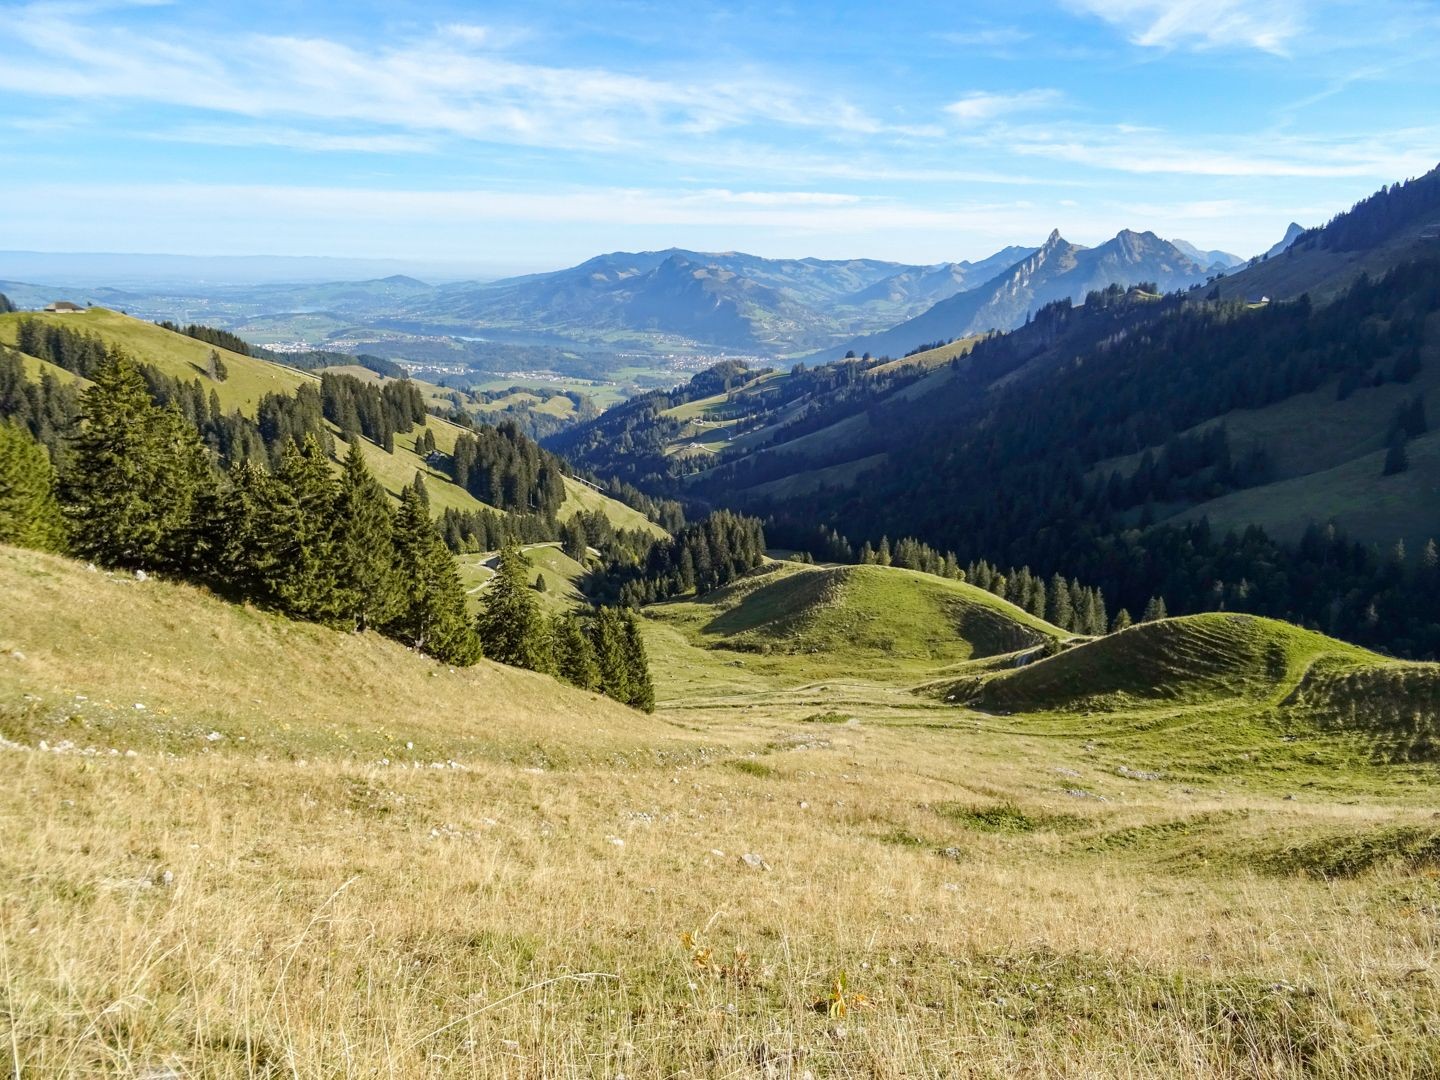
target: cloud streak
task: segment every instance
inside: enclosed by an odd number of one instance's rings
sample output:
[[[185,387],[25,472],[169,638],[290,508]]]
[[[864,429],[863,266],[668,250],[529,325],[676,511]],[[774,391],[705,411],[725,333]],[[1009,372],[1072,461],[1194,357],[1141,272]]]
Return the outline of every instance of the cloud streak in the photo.
[[[1290,42],[1305,28],[1304,0],[1070,0],[1072,8],[1098,17],[1120,29],[1134,45],[1162,49],[1251,49],[1286,56]]]

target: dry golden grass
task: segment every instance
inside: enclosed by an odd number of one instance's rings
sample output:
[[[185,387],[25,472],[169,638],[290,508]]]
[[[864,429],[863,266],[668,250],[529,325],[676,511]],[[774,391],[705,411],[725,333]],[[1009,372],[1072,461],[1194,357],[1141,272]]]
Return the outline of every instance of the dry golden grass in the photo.
[[[17,1076],[400,1077],[1433,1076],[1440,1065],[1440,887],[1430,858],[1377,856],[1365,871],[1323,878],[1296,854],[1318,839],[1435,832],[1424,793],[1390,786],[1385,770],[1357,762],[1373,793],[1287,799],[1234,773],[1200,785],[1128,779],[1083,740],[1007,732],[991,719],[850,679],[832,695],[796,686],[766,704],[757,676],[693,649],[682,696],[672,692],[662,625],[657,675],[669,709],[649,719],[508,671],[410,676],[402,668],[425,661],[382,643],[296,628],[283,636],[262,617],[162,583],[120,584],[54,559],[0,551],[0,602],[0,714],[8,740],[0,798],[0,1049]],[[54,694],[95,693],[113,680],[117,702],[144,685],[158,708],[116,713],[106,736],[143,746],[136,757],[40,752]],[[460,768],[398,768],[331,736],[330,696],[352,712],[352,726],[449,739]],[[146,732],[211,723],[184,715],[233,680],[262,701],[241,711],[249,738],[172,743]],[[311,715],[304,744],[265,734],[265,719]],[[204,621],[224,635],[221,660],[204,667]],[[347,657],[341,677],[327,672],[324,656]],[[53,606],[61,585],[76,603]]]

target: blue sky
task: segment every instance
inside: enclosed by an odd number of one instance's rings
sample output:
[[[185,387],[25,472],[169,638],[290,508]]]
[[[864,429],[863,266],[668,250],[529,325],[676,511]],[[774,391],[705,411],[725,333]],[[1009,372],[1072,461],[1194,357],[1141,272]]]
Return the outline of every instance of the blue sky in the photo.
[[[1315,225],[1385,182],[1424,172],[1440,161],[1440,10],[1434,0],[1018,0],[1002,3],[566,3],[496,4],[258,3],[46,3],[0,7],[6,39],[0,60],[0,249],[386,257],[502,271],[554,267],[606,250],[680,246],[778,256],[875,257],[915,262],[981,257],[1006,244],[1038,244],[1054,226],[1074,242],[1097,244],[1126,226],[1248,255],[1273,243],[1291,219]]]

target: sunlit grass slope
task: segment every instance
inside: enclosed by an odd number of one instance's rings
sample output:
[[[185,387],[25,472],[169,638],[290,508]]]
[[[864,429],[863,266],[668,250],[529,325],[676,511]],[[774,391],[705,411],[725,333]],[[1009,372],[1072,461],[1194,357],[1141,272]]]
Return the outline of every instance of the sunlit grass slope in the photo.
[[[190,586],[89,570],[81,562],[0,547],[0,735],[32,744],[38,739],[118,750],[134,749],[197,753],[221,744],[251,753],[284,757],[324,754],[367,763],[383,758],[430,761],[488,756],[540,764],[548,760],[601,758],[678,741],[665,725],[600,697],[571,689],[547,677],[484,662],[472,669],[449,669],[377,635],[342,633],[228,603]]]

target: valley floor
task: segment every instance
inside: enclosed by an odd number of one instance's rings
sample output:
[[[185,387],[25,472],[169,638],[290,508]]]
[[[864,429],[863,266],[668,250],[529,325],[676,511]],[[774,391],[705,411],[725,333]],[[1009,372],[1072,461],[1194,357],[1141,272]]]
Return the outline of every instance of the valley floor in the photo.
[[[17,1077],[401,1077],[1434,1076],[1440,1069],[1440,842],[1432,764],[1380,764],[1339,738],[1285,738],[1248,716],[1168,705],[1118,717],[1013,717],[974,711],[909,691],[916,679],[867,680],[864,666],[811,679],[805,657],[760,661],[702,645],[671,618],[648,622],[661,708],[648,718],[567,691],[554,723],[531,723],[500,669],[463,677],[429,666],[422,691],[397,681],[395,698],[356,697],[351,724],[286,714],[283,700],[203,702],[166,677],[201,670],[200,653],[162,653],[162,634],[185,631],[193,598],[160,583],[124,584],[38,558],[6,576],[6,596],[57,579],[84,604],[113,593],[157,624],[119,673],[82,662],[72,628],[0,595],[0,943],[0,1048]],[[250,634],[281,634],[299,657],[311,644],[247,611]],[[1207,749],[1216,729],[1232,733],[1230,753]]]

